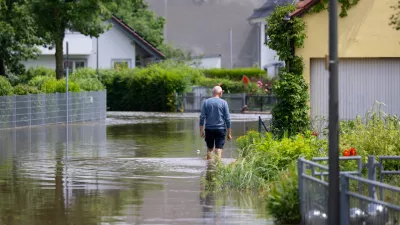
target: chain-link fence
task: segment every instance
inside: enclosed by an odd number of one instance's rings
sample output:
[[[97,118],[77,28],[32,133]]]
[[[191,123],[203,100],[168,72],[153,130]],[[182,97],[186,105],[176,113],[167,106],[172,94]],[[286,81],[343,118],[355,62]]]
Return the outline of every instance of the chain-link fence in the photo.
[[[242,93],[244,94],[223,94],[222,99],[226,100],[229,106],[230,111],[234,113],[239,113],[243,111],[243,110],[248,111],[269,112],[278,101],[276,96],[270,95],[249,95]],[[182,96],[182,100],[178,101],[178,108],[182,108],[186,112],[200,112],[203,103],[206,99],[212,97],[209,95],[197,95],[194,93],[186,93]],[[184,104],[180,106],[179,104]]]
[[[0,129],[20,127],[41,125],[63,123],[67,123],[67,116],[68,118],[68,123],[101,120],[105,120],[106,116],[106,91],[101,91],[97,92],[69,92],[68,97],[68,108],[67,105],[67,97],[66,93],[43,94],[16,96],[0,96]]]

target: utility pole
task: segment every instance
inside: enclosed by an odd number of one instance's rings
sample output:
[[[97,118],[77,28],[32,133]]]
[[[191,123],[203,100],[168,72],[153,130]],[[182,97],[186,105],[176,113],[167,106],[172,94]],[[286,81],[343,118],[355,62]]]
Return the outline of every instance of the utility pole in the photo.
[[[338,15],[337,10],[338,0],[329,0],[329,71],[330,75],[329,80],[329,185],[328,208],[328,225],[336,225],[340,224],[340,195],[339,182],[340,178],[339,163],[339,112],[338,85]]]

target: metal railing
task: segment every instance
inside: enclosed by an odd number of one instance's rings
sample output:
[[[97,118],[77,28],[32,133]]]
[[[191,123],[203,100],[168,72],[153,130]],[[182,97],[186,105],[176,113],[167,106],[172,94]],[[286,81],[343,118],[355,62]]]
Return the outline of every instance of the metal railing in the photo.
[[[250,111],[269,112],[278,101],[276,96],[270,95],[248,95],[244,93],[242,94],[223,94],[222,99],[226,100],[229,106],[231,112],[238,113],[243,112],[243,110]],[[206,99],[212,97],[209,95],[197,95],[194,93],[185,93],[184,95],[177,98],[182,98],[178,104],[183,104],[183,106],[178,105],[177,109],[178,108],[183,108],[185,112],[200,112],[203,103]]]
[[[67,105],[67,98],[66,93],[28,95],[0,96],[0,129],[42,125],[51,124],[66,123],[68,114],[68,123],[101,120],[105,120],[106,116],[106,91],[99,91],[97,92],[69,92],[68,97],[68,108]]]
[[[358,224],[363,225],[399,224],[400,220],[400,188],[384,183],[383,175],[399,175],[400,171],[396,170],[384,170],[384,162],[390,160],[395,160],[400,162],[400,156],[380,156],[377,164],[376,160],[376,156],[369,156],[366,164],[362,164],[362,158],[358,156],[350,157],[339,157],[339,161],[356,161],[356,169],[351,171],[341,171],[341,204],[340,208],[341,224],[350,225]],[[327,217],[328,189],[329,185],[327,179],[329,172],[327,165],[321,163],[325,161],[329,161],[327,157],[316,157],[310,161],[303,158],[298,159],[298,169],[299,195],[300,199],[302,224],[310,225],[319,224],[327,224]],[[376,193],[379,192],[379,199]],[[364,174],[368,178],[363,178]],[[380,181],[376,181],[378,176]]]

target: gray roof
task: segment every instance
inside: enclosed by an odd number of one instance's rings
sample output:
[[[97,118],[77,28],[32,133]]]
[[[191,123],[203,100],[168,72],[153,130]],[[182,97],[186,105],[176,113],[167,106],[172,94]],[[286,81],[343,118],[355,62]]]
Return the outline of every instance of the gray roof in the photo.
[[[253,14],[248,18],[248,20],[252,20],[256,19],[265,18],[269,16],[273,11],[275,9],[276,5],[284,5],[288,3],[292,3],[294,1],[292,0],[266,0],[266,1],[263,6],[262,6],[259,8],[254,10]]]

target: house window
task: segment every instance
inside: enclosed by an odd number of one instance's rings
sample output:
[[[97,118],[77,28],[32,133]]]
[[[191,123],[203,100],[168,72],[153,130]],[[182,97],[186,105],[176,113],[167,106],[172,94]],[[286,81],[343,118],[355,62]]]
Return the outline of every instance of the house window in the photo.
[[[120,69],[129,68],[131,67],[131,60],[127,59],[113,59],[112,62],[112,68],[116,69]]]
[[[265,40],[264,44],[268,43],[266,42],[270,40],[269,39],[267,32],[268,28],[268,26],[269,25],[265,24],[264,34],[265,36]]]
[[[64,72],[66,75],[66,68],[68,67],[69,71],[69,73],[73,73],[76,70],[80,68],[85,68],[86,66],[86,61],[84,60],[68,60],[68,66],[67,65],[67,61],[65,59],[64,62]]]

